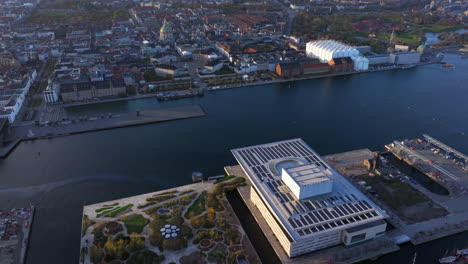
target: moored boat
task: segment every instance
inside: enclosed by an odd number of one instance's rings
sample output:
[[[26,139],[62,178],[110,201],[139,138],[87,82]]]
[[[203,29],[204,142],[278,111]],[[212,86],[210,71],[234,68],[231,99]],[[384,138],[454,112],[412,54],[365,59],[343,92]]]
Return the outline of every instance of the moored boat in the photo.
[[[449,264],[455,262],[458,258],[455,256],[447,256],[449,257],[444,257],[440,259],[439,258],[439,263],[444,264]]]
[[[468,261],[468,248],[460,250],[458,250],[456,251],[456,255],[461,258],[462,258],[467,261]]]

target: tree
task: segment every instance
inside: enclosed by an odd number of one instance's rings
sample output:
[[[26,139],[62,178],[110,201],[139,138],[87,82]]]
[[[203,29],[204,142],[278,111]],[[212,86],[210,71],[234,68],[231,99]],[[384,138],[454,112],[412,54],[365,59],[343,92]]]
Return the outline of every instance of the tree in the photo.
[[[142,250],[145,248],[145,239],[146,238],[142,237],[134,236],[136,237],[131,237],[130,240],[126,246],[126,250],[131,253],[134,252]]]
[[[155,253],[151,251],[147,250],[144,250],[146,251],[136,253],[131,256],[127,262],[127,264],[159,264],[160,260],[164,259],[164,256],[159,256]]]
[[[178,236],[179,237],[164,239],[163,241],[163,245],[164,249],[173,250],[177,250],[181,249],[184,245],[184,240],[182,237]]]
[[[123,259],[121,260],[127,259],[129,255],[126,249],[126,240],[130,240],[127,238],[119,238],[113,239],[112,237],[108,237],[104,247],[106,254],[106,261],[108,262],[114,259]]]
[[[90,248],[90,258],[91,262],[96,263],[100,262],[102,259],[104,255],[104,253],[101,248],[98,247],[94,245],[93,244]]]

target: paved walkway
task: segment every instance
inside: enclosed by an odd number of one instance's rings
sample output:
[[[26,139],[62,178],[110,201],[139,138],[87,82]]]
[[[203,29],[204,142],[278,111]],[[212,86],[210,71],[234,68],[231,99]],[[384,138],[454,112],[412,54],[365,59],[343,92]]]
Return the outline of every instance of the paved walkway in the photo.
[[[12,129],[12,135],[22,137],[25,139],[32,139],[49,138],[81,133],[118,128],[140,125],[160,122],[204,116],[206,114],[199,105],[189,105],[187,106],[183,106],[160,109],[141,110],[139,115],[135,113],[129,113],[102,119],[96,118],[88,118],[88,120],[83,121],[75,120],[75,122],[70,121],[62,122],[55,126],[40,126],[34,125],[14,127]]]

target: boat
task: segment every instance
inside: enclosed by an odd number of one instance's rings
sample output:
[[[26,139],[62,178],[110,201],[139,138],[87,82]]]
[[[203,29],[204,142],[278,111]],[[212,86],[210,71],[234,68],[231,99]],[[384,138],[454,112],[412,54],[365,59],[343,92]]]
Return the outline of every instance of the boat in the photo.
[[[458,250],[456,251],[456,255],[461,258],[462,258],[467,261],[468,261],[468,248],[460,250]]]
[[[455,262],[458,258],[455,256],[447,256],[449,257],[444,257],[440,259],[439,258],[439,263],[444,264],[449,264]]]
[[[449,68],[454,68],[455,66],[451,64],[445,63],[441,65],[444,67]]]
[[[411,264],[416,264],[417,252],[415,252],[413,256],[413,258]]]
[[[209,91],[221,89],[221,87],[219,86],[212,86],[214,87],[209,87],[208,89]]]
[[[400,68],[405,69],[413,68],[417,66],[417,64],[407,64],[409,65],[405,65]]]
[[[164,92],[156,94],[156,97],[158,101],[164,101],[174,99],[184,98],[191,97],[199,96],[203,96],[203,91],[201,90],[188,90],[190,91],[171,92]]]

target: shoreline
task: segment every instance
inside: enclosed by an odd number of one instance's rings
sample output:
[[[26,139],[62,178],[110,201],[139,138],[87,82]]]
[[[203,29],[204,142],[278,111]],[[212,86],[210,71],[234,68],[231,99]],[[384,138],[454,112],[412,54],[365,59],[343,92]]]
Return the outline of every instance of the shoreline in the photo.
[[[21,251],[21,255],[20,264],[26,263],[27,256],[27,252],[29,245],[30,238],[32,230],[32,226],[35,214],[35,207],[33,206],[31,206],[31,215],[29,227],[27,230],[27,234],[24,234],[22,247]]]
[[[202,117],[206,115],[206,113],[199,104],[185,106],[171,107],[160,109],[154,109],[138,111],[135,115],[128,113],[108,118],[100,119],[93,119],[60,125],[56,127],[31,125],[25,126],[12,127],[12,137],[10,144],[0,149],[0,158],[4,159],[23,141],[30,141],[44,139],[48,139],[73,135],[100,131],[144,125],[158,123]]]
[[[297,77],[285,79],[277,78],[273,80],[269,81],[262,81],[247,83],[235,84],[231,86],[217,88],[215,89],[208,87],[202,89],[210,91],[238,88],[267,85],[271,84],[292,82],[299,81],[332,77],[335,77],[351,75],[378,72],[397,70],[403,70],[420,66],[439,63],[440,60],[428,62],[419,63],[411,67],[406,68],[405,66],[394,66],[390,68],[376,69],[360,71],[342,72],[332,73],[317,75],[313,75]],[[152,98],[157,96],[157,92],[153,93],[145,94],[120,98],[112,98],[92,101],[57,104],[55,105],[65,108],[82,106],[108,103],[115,102],[135,100],[141,99]],[[185,91],[187,90],[171,90],[170,92],[176,92]]]

